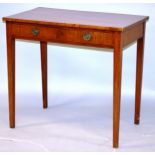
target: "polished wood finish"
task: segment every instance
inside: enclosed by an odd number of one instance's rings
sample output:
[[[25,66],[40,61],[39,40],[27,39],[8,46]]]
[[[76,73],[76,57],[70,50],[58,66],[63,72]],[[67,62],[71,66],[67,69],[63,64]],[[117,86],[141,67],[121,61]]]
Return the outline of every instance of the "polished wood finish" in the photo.
[[[114,78],[113,85],[113,147],[117,148],[118,147],[119,135],[119,127],[120,113],[120,109],[121,93],[121,85],[122,69],[122,37],[120,32],[115,32],[115,36],[114,49],[114,67],[113,80]]]
[[[135,41],[136,41],[143,36],[143,23],[141,23],[141,24],[133,26],[133,27],[128,29],[122,33],[122,46],[124,47]]]
[[[12,37],[12,35],[10,35],[12,30],[11,29],[11,25],[9,24],[7,24],[6,27],[7,44],[7,53],[8,69],[8,84],[9,100],[9,113],[10,127],[13,128],[15,127],[15,38]]]
[[[135,100],[135,113],[134,122],[135,124],[139,124],[140,118],[140,112],[141,98],[141,94],[142,82],[143,66],[144,53],[144,49],[145,33],[145,24],[144,22],[143,29],[143,33],[144,35],[140,38],[138,39],[137,44],[137,59],[136,74],[136,85]]]
[[[81,28],[106,30],[123,31],[134,25],[145,22],[148,18],[147,16],[141,16],[133,15],[121,14],[107,13],[99,12],[79,11],[72,10],[56,9],[46,8],[40,7],[14,15],[8,17],[4,17],[3,20],[8,21],[14,22],[31,23],[47,25],[61,26],[66,27]]]
[[[67,10],[57,9],[41,8],[37,8],[32,10],[21,13],[11,16],[2,18],[6,21],[7,29],[7,40],[8,62],[9,95],[10,123],[10,127],[15,127],[15,39],[35,40],[40,42],[41,56],[42,81],[43,101],[43,107],[47,108],[48,104],[47,85],[47,42],[51,42],[67,44],[85,46],[90,46],[104,48],[102,47],[110,48],[114,49],[114,59],[113,92],[113,147],[116,148],[119,146],[120,103],[121,101],[121,88],[122,66],[123,48],[129,45],[129,44],[138,40],[137,49],[137,64],[136,87],[135,112],[135,123],[139,123],[141,95],[143,62],[145,28],[145,24],[149,17],[145,16],[126,15],[120,14],[103,13],[95,12],[90,12]]]
[[[40,42],[41,54],[41,63],[42,77],[42,85],[43,99],[43,108],[47,108],[48,106],[48,99],[47,88],[48,90],[47,83],[47,42]]]
[[[68,44],[81,45],[99,47],[113,47],[113,32],[109,31],[93,30],[84,29],[76,28],[78,29],[72,28],[60,27],[52,26],[48,26],[36,24],[31,24],[15,23],[11,23],[12,25],[13,34],[12,34],[15,38],[19,38],[32,40],[44,41],[60,43]],[[89,33],[91,35],[91,39],[88,41],[84,40],[83,37],[83,36],[85,32]],[[33,35],[32,30],[34,28],[39,31],[39,34],[37,35]]]

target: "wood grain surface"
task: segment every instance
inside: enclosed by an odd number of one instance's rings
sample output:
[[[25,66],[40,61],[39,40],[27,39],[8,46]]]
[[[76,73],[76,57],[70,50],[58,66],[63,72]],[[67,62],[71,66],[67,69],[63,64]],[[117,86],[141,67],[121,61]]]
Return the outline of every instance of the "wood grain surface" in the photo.
[[[134,15],[120,14],[108,13],[98,12],[78,11],[60,9],[46,8],[40,7],[14,15],[2,18],[5,21],[23,22],[30,23],[40,24],[55,25],[59,26],[76,27],[96,29],[109,30],[122,31],[136,24],[146,21],[149,17],[147,16],[140,16]]]

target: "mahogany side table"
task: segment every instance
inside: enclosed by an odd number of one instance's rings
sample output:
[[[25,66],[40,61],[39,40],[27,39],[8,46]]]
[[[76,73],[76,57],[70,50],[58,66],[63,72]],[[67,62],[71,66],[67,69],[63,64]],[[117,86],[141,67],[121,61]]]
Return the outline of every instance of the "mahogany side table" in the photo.
[[[46,8],[39,7],[31,10],[7,17],[2,18],[6,23],[7,48],[8,70],[8,78],[9,100],[9,113],[10,127],[13,128],[15,127],[15,39],[20,39],[33,40],[40,41],[41,58],[42,80],[43,102],[43,107],[47,108],[48,104],[47,97],[47,42],[51,42],[84,46],[88,46],[104,48],[110,48],[114,49],[113,54],[114,67],[113,84],[113,147],[117,148],[119,143],[119,133],[120,111],[121,90],[122,64],[122,60],[123,48],[135,41],[137,41],[137,56],[136,79],[135,106],[135,112],[134,123],[139,125],[140,113],[141,93],[144,50],[145,29],[146,21],[150,18],[147,16],[127,15],[123,14],[103,13],[99,12],[94,12],[78,11],[58,9]]]

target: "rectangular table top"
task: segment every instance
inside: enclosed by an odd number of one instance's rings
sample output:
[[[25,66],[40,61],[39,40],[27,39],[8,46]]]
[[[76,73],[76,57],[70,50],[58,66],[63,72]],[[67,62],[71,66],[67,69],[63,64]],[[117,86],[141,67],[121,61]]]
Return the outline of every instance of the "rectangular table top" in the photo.
[[[130,15],[124,14],[119,14],[109,13],[97,12],[79,11],[69,10],[59,9],[47,8],[39,7],[34,9],[3,18],[4,21],[22,22],[39,24],[50,25],[64,26],[71,27],[87,28],[96,29],[106,30],[123,31],[128,28],[138,23],[146,21],[149,17],[147,16]]]

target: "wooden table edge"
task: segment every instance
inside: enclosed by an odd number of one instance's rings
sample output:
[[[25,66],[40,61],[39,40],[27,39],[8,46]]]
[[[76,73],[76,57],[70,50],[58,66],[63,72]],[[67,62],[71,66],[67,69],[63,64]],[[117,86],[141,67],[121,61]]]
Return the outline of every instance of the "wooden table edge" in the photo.
[[[61,26],[66,27],[79,28],[94,29],[98,30],[113,31],[121,31],[119,32],[123,31],[123,28],[121,27],[112,27],[102,26],[90,25],[74,24],[75,23],[71,24],[66,23],[50,22],[42,21],[34,20],[30,20],[20,19],[14,18],[4,17],[1,19],[5,22],[11,22],[22,23],[37,24],[41,25],[56,26]]]
[[[51,22],[40,21],[34,20],[16,19],[18,18],[3,17],[2,20],[5,22],[13,22],[22,23],[37,24],[41,25],[56,26],[70,27],[75,28],[81,28],[94,29],[98,30],[113,31],[118,31],[122,32],[125,31],[130,28],[136,25],[147,21],[148,19],[149,21],[149,16],[146,16],[144,19],[137,22],[126,27],[110,27],[91,25],[74,24],[63,23]]]

